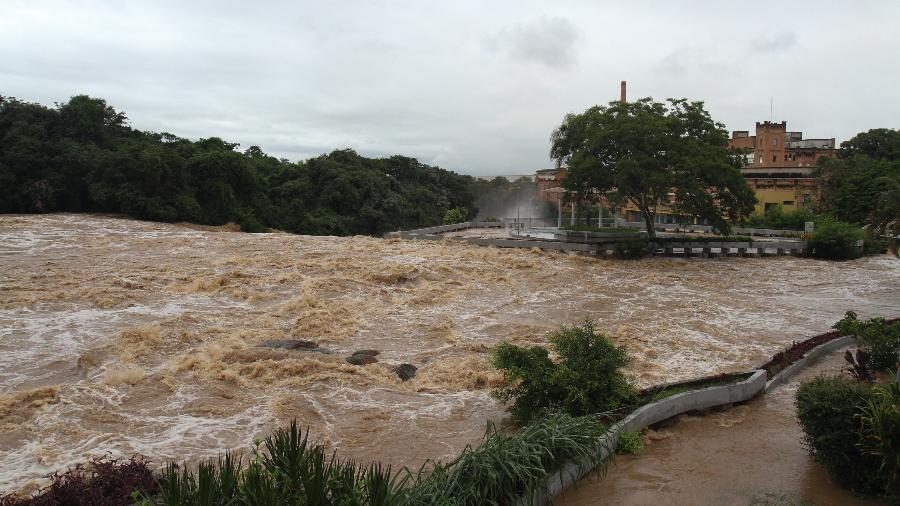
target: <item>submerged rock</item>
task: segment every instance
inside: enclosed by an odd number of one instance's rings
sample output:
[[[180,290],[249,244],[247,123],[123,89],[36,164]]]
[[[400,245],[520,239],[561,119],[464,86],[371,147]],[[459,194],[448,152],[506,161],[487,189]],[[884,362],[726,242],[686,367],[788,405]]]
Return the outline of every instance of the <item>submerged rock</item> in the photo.
[[[312,341],[304,340],[282,339],[284,340],[269,340],[261,342],[256,346],[261,347],[277,349],[315,352],[329,354],[333,353],[332,351],[325,348],[319,347],[317,343]]]
[[[396,367],[393,370],[402,381],[406,381],[410,379],[416,375],[417,367],[411,364],[404,363]]]
[[[380,352],[376,350],[357,350],[350,356],[346,358],[346,361],[354,365],[364,365],[378,362],[378,359],[374,357],[380,353]]]

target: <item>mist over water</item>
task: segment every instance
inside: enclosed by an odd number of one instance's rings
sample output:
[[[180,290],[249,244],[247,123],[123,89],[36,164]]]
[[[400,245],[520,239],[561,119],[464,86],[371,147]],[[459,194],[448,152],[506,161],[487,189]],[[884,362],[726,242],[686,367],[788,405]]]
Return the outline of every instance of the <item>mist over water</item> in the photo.
[[[636,357],[629,372],[642,386],[708,374],[749,369],[792,341],[825,331],[849,309],[863,316],[896,314],[900,305],[900,261],[886,256],[836,263],[797,258],[649,259],[627,262],[521,250],[480,249],[460,243],[236,233],[209,227],[163,224],[88,215],[4,216],[0,217],[0,491],[10,491],[53,471],[108,451],[117,455],[146,454],[157,461],[214,456],[226,449],[248,449],[253,440],[294,417],[342,455],[417,467],[427,458],[449,458],[480,438],[486,421],[503,419],[503,408],[488,394],[500,377],[489,364],[490,349],[502,339],[520,344],[546,344],[548,331],[590,317]],[[269,349],[258,345],[271,339],[310,339],[334,354]],[[357,349],[381,349],[380,362],[358,368],[343,359]],[[390,368],[404,361],[420,367],[415,379],[402,383]]]

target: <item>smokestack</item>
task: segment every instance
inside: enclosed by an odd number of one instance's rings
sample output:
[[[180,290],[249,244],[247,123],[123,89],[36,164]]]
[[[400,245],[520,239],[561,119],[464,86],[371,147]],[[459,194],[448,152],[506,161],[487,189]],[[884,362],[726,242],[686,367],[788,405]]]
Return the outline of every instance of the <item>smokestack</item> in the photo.
[[[624,81],[621,81],[621,95],[620,100],[623,104],[627,101],[626,98],[626,81],[622,80]]]

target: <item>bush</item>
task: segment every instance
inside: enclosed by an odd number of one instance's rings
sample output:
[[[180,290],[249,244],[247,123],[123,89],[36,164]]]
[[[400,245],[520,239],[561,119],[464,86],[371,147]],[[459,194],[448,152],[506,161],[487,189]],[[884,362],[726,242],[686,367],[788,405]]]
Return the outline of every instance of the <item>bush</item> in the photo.
[[[856,226],[848,223],[828,221],[820,224],[807,240],[807,248],[814,257],[835,260],[841,260],[857,258],[861,256],[861,252],[856,243],[863,239],[863,232]]]
[[[861,321],[854,312],[848,311],[844,318],[835,324],[834,328],[859,337],[861,341],[860,347],[869,357],[870,363],[875,370],[883,371],[896,369],[900,347],[900,321],[889,323],[883,318],[873,318],[867,321]]]
[[[456,207],[447,210],[444,216],[443,220],[443,224],[452,224],[461,223],[467,221],[469,214],[469,210],[465,208],[461,207]]]
[[[900,384],[894,382],[888,385],[876,386],[873,391],[873,395],[862,408],[861,423],[863,437],[861,449],[864,454],[879,459],[881,463],[879,468],[878,477],[887,495],[896,500],[900,500]]]
[[[548,412],[561,411],[575,416],[607,412],[624,406],[635,397],[635,389],[621,371],[629,361],[625,348],[615,346],[609,338],[597,332],[592,321],[586,321],[579,326],[563,327],[550,336],[552,346],[559,359],[556,363],[551,359],[547,349],[537,346],[524,348],[503,342],[495,349],[492,362],[495,367],[503,371],[507,385],[496,390],[492,393],[503,402],[513,401],[509,410],[517,420],[524,422]]]
[[[796,230],[801,231],[805,229],[805,223],[809,221],[818,221],[818,216],[806,209],[800,209],[785,212],[780,204],[767,208],[763,214],[755,213],[748,218],[746,222],[746,226],[754,228],[758,228],[788,230]]]
[[[867,385],[835,377],[818,377],[800,386],[796,395],[796,403],[799,421],[805,435],[804,440],[815,460],[821,464],[838,483],[858,493],[879,493],[882,488],[878,479],[880,460],[877,456],[864,453],[859,449],[864,441],[860,429],[861,407],[874,398],[872,391]]]
[[[148,461],[138,456],[128,459],[117,459],[108,456],[100,458],[95,458],[85,465],[78,465],[62,473],[56,473],[50,476],[51,483],[32,498],[17,497],[12,495],[0,497],[0,506],[83,505],[108,504],[110,505],[130,504],[134,494],[154,494],[158,492],[158,486]]]
[[[866,255],[878,255],[887,253],[888,249],[888,241],[885,239],[881,239],[873,234],[867,234],[864,239],[863,254]]]

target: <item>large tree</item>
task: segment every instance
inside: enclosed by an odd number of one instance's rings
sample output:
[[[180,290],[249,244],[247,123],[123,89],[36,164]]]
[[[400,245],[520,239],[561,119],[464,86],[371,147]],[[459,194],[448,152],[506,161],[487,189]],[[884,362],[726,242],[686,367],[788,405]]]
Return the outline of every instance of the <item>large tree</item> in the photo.
[[[630,201],[641,211],[650,238],[655,237],[654,222],[659,209],[664,206],[678,213],[706,219],[720,232],[727,233],[730,221],[740,220],[752,213],[756,198],[739,172],[742,162],[740,153],[729,148],[727,132],[722,124],[713,121],[701,102],[670,98],[665,104],[645,98],[632,102],[612,102],[607,106],[594,106],[579,114],[568,114],[558,129],[553,132],[551,154],[559,166],[568,166],[564,185],[567,189],[578,192],[580,196],[603,195],[615,202]]]

